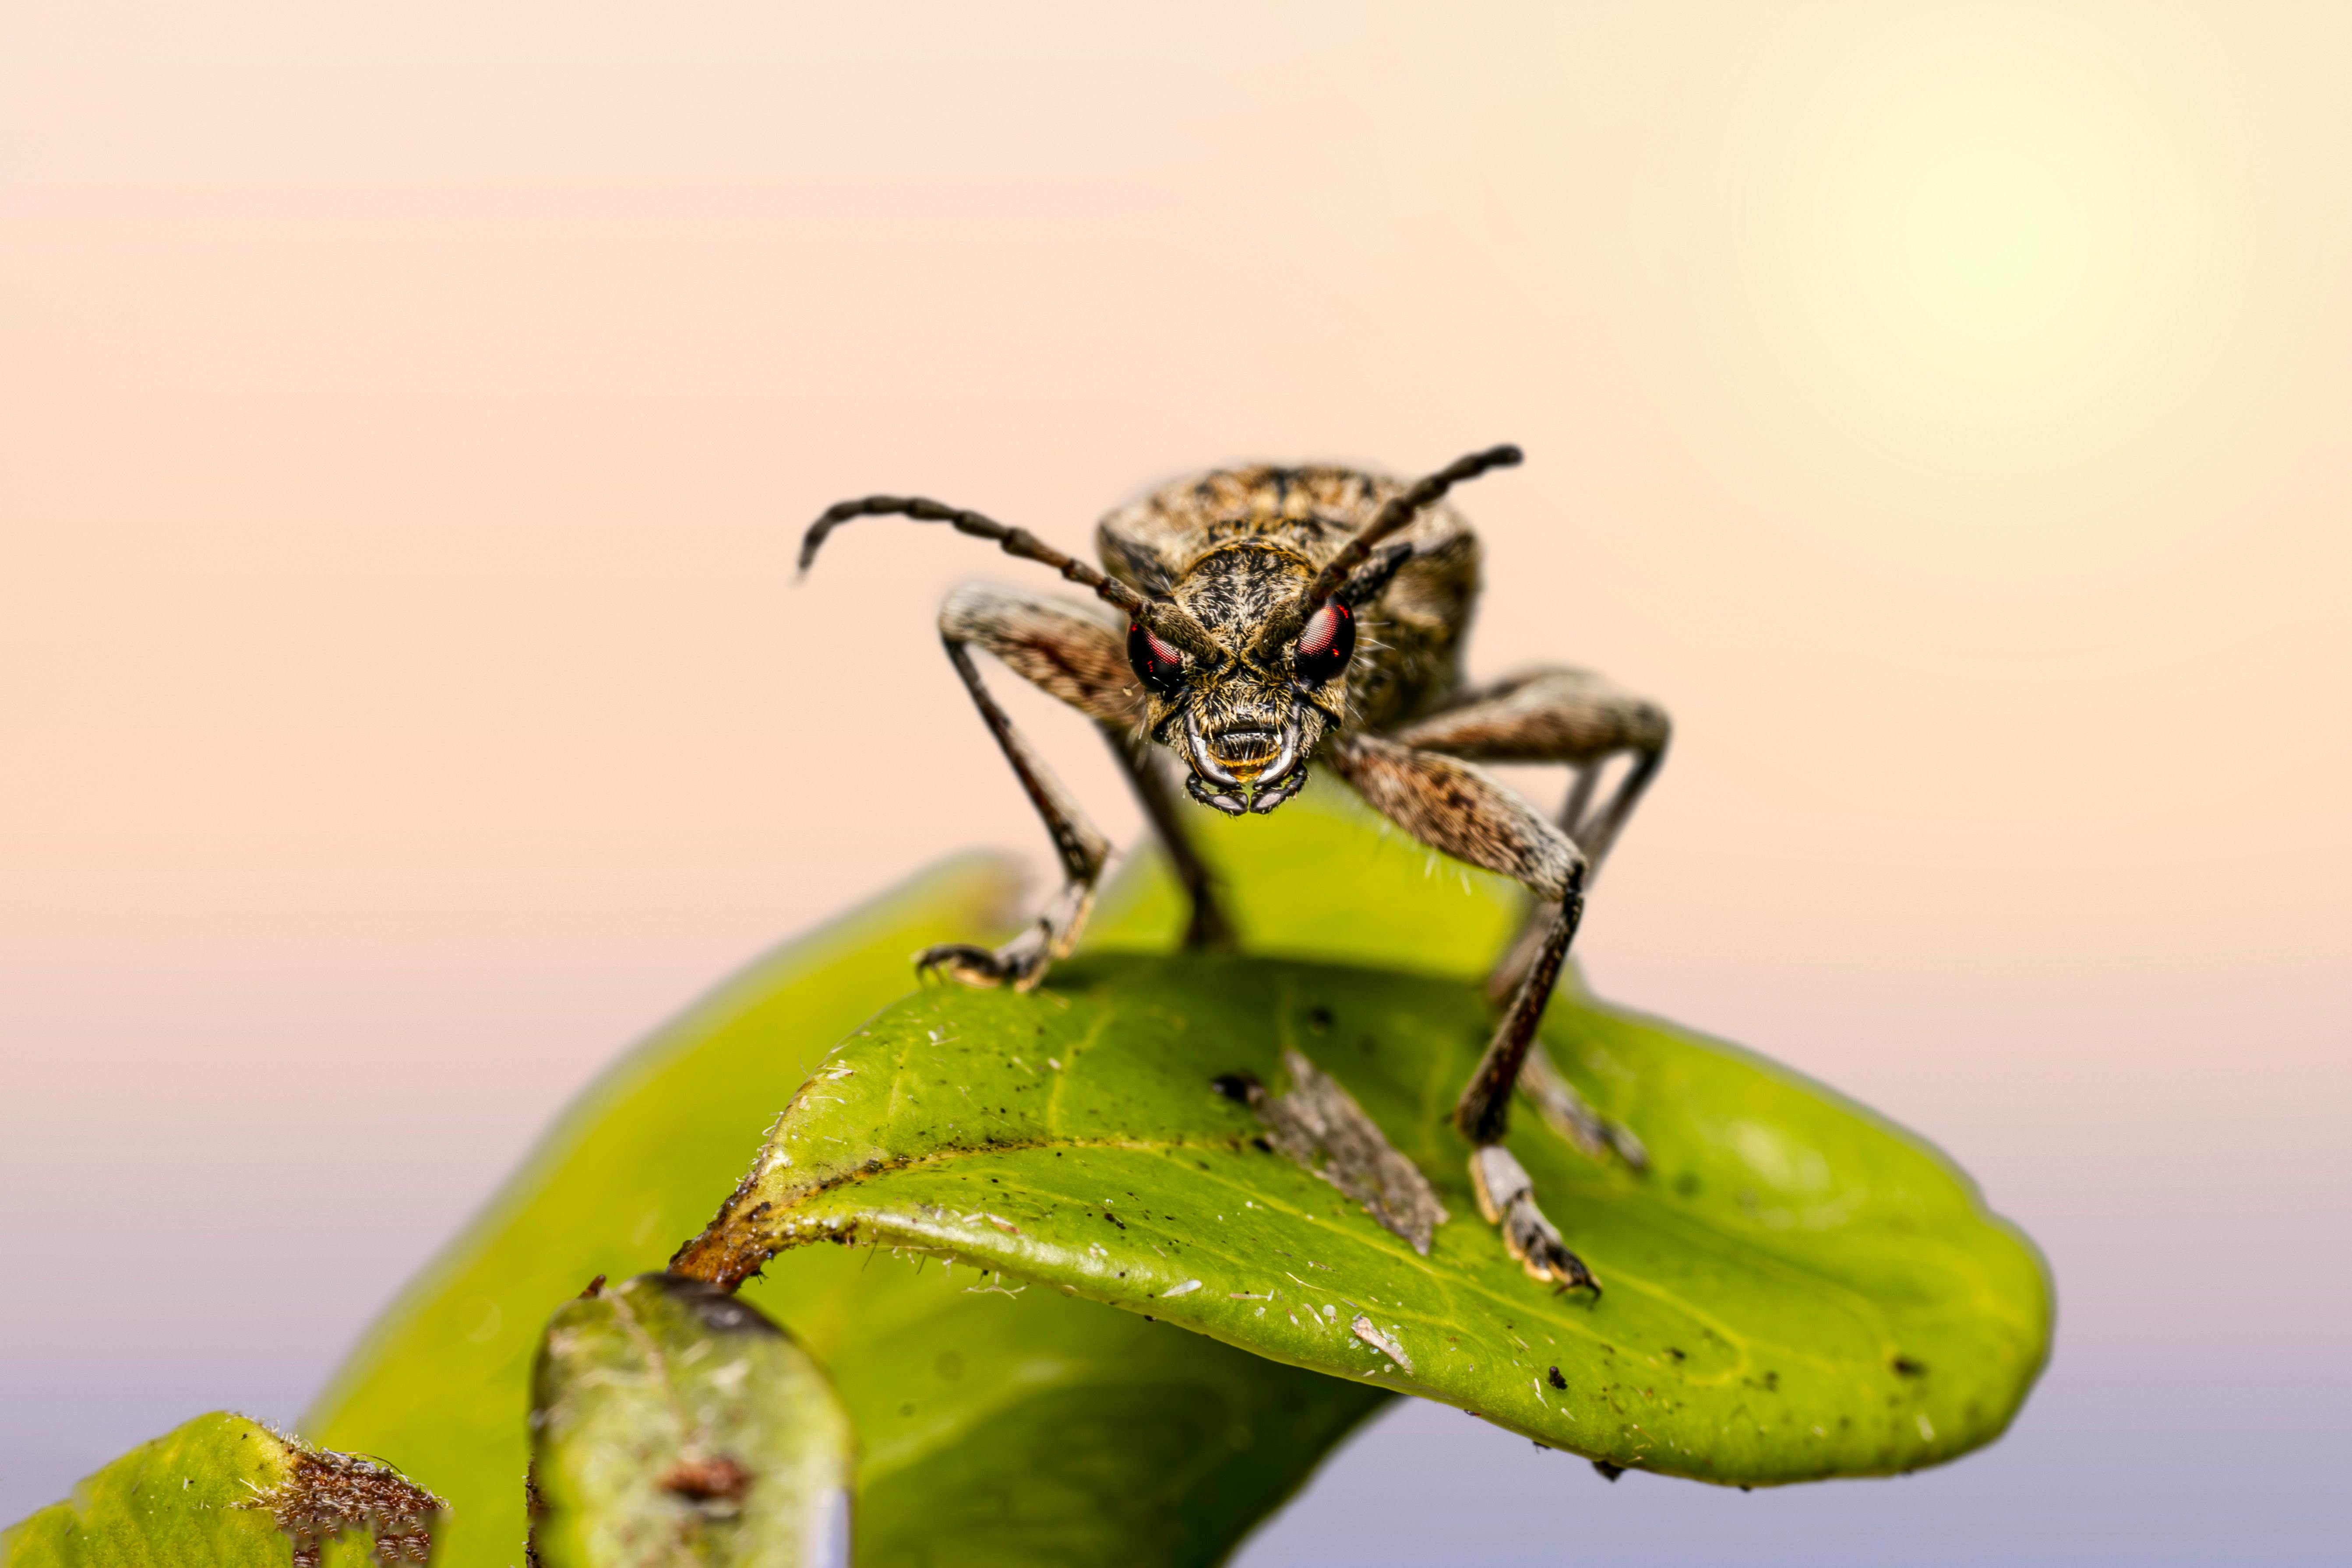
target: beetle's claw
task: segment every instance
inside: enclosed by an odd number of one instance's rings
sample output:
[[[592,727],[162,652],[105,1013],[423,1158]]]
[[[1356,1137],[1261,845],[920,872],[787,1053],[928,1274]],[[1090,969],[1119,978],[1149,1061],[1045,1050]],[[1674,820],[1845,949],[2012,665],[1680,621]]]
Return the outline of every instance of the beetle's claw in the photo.
[[[1049,960],[1050,939],[1042,922],[1003,947],[993,950],[961,943],[938,944],[923,951],[916,959],[919,976],[941,969],[960,982],[979,988],[992,988],[1009,981],[1016,990],[1029,991],[1043,980]]]

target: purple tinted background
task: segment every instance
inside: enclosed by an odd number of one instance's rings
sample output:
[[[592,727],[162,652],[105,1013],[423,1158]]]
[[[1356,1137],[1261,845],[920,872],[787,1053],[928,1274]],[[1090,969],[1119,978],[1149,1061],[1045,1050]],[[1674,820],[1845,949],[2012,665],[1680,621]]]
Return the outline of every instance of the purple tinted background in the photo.
[[[2352,20],[2327,9],[2246,6],[1207,6],[1161,19],[1082,8],[702,9],[688,20],[526,5],[343,14],[238,0],[181,19],[89,4],[20,20],[0,72],[0,1519],[47,1501],[110,1454],[205,1407],[292,1418],[374,1311],[614,1052],[755,950],[962,846],[1043,847],[929,636],[937,596],[964,574],[1025,580],[969,542],[878,524],[843,536],[809,587],[789,586],[795,525],[841,494],[932,491],[1076,544],[1103,508],[1166,472],[1237,456],[1339,457],[1411,469],[1507,437],[1532,461],[1465,499],[1491,551],[1475,670],[1559,658],[1599,665],[1674,710],[1676,753],[1601,890],[1581,951],[1604,992],[1780,1055],[1938,1139],[2049,1251],[2061,1288],[2057,1360],[2009,1439],[1916,1479],[1744,1496],[1591,1471],[1437,1408],[1402,1409],[1369,1432],[1248,1552],[1248,1561],[2160,1563],[2340,1561],[2347,1410],[2347,759],[2352,584]],[[1019,692],[1008,698],[1115,838],[1139,825],[1084,727]]]

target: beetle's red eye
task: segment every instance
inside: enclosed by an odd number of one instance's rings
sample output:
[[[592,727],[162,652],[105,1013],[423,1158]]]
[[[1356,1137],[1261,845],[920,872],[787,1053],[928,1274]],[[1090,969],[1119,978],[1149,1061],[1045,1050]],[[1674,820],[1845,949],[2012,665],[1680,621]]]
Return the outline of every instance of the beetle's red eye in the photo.
[[[1356,642],[1352,614],[1344,602],[1333,598],[1309,617],[1296,647],[1294,664],[1297,679],[1306,686],[1320,686],[1338,677],[1348,666]]]
[[[1127,655],[1137,675],[1150,688],[1163,695],[1172,695],[1181,684],[1184,658],[1181,650],[1158,637],[1139,623],[1131,621],[1128,636]]]

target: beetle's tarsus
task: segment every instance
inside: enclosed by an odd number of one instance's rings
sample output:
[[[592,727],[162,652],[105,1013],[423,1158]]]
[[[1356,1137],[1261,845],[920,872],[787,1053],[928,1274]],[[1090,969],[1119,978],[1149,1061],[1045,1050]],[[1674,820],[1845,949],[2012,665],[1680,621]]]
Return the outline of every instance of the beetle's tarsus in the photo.
[[[939,943],[919,952],[916,961],[919,975],[940,970],[963,984],[983,990],[1009,982],[1016,991],[1026,992],[1041,984],[1053,960],[1065,954],[1071,942],[1061,940],[1059,921],[1074,926],[1083,921],[1091,890],[1079,886],[1075,899],[1066,891],[1044,916],[1011,942],[994,950],[966,943]]]
[[[1556,1285],[1559,1290],[1588,1289],[1598,1298],[1602,1289],[1584,1262],[1567,1247],[1559,1231],[1535,1203],[1532,1180],[1507,1149],[1498,1144],[1475,1149],[1470,1163],[1473,1185],[1482,1216],[1499,1228],[1508,1252],[1533,1279]]]
[[[917,954],[915,963],[919,975],[926,976],[940,971],[955,980],[976,988],[994,988],[1009,976],[1009,967],[991,950],[969,944],[950,943],[934,945]]]

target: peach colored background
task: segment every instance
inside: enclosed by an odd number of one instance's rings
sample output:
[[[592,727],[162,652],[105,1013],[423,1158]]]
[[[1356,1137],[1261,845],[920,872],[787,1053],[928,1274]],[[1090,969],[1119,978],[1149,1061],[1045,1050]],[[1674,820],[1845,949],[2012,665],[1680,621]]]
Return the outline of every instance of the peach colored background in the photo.
[[[796,530],[826,501],[878,488],[931,492],[1081,545],[1096,514],[1150,479],[1232,457],[1338,457],[1411,470],[1507,438],[1532,460],[1465,495],[1491,552],[1475,668],[1569,657],[1661,698],[1679,721],[1675,756],[1599,895],[1581,951],[1603,990],[1780,1054],[1942,1140],[2052,1251],[2064,1314],[2053,1373],[2000,1448],[1930,1478],[1748,1499],[1590,1472],[1436,1410],[1392,1417],[1253,1550],[1252,1562],[1423,1562],[1432,1552],[1826,1562],[2317,1561],[2343,1538],[2345,1237],[2352,526],[2352,11],[2275,6],[887,6],[273,5],[18,7],[0,64],[0,1518],[24,1511],[123,1445],[215,1403],[290,1417],[370,1312],[617,1047],[755,949],[960,846],[1045,847],[929,631],[950,582],[1021,570],[934,530],[860,524],[794,589]],[[1136,816],[1079,723],[1017,704],[1119,837]],[[1532,1489],[1519,1509],[1437,1500],[1503,1475]]]

